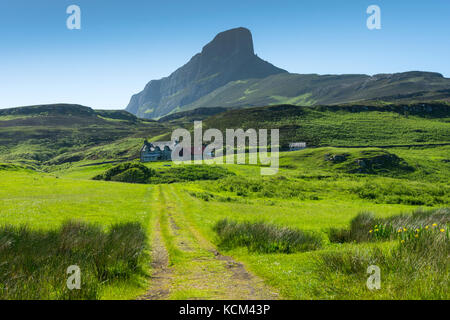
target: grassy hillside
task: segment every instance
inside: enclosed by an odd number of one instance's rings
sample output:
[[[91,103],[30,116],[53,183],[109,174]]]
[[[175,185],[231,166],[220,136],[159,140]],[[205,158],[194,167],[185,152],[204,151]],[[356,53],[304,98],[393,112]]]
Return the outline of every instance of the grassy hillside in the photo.
[[[110,144],[133,145],[128,154],[125,146],[111,156],[117,158],[136,157],[136,150],[135,139],[139,138],[140,143],[144,137],[157,135],[167,130],[162,124],[152,121],[142,120],[124,111],[95,111],[90,108],[76,105],[44,105],[0,110],[0,161],[27,163],[33,165],[41,165],[48,162],[49,164],[80,161],[85,158],[96,159],[107,158],[108,146],[101,152],[95,149],[85,152],[91,148]]]
[[[305,106],[314,105],[352,103],[365,100],[378,99],[389,101],[397,99],[439,99],[449,99],[450,80],[436,73],[418,72],[406,72],[394,74],[380,74],[372,76],[362,75],[324,75],[310,74],[306,75],[285,73],[275,75],[262,79],[250,79],[231,82],[202,97],[190,104],[181,107],[180,111],[204,107],[241,107],[284,104],[289,104]]]
[[[311,149],[300,152],[284,153],[280,159],[280,166],[284,168],[297,168],[300,164],[304,165],[308,163],[313,166],[320,168],[326,171],[330,171],[346,173],[362,173],[366,174],[397,175],[408,172],[414,171],[414,168],[410,166],[401,158],[394,154],[382,149],[376,148],[363,148],[359,149],[337,148],[320,148],[316,149]]]
[[[206,128],[217,128],[223,131],[227,128],[242,128],[247,129],[276,128],[280,130],[280,142],[283,146],[290,142],[303,141],[312,146],[373,146],[415,144],[446,143],[450,142],[450,105],[443,103],[419,103],[402,105],[392,104],[380,106],[366,106],[356,105],[334,106],[301,107],[290,105],[283,105],[233,110],[218,114],[207,119],[204,124]]]
[[[280,129],[280,142],[284,148],[291,141],[305,141],[310,146],[374,146],[440,144],[450,142],[449,128],[450,108],[446,103],[429,102],[411,104],[369,103],[365,105],[354,105],[301,107],[290,105],[284,105],[228,110],[223,108],[211,109],[199,109],[172,115],[157,121],[139,119],[124,111],[96,111],[86,107],[69,105],[37,106],[0,110],[0,162],[17,162],[37,166],[46,170],[51,166],[66,167],[74,163],[84,164],[137,159],[144,138],[151,140],[170,140],[173,129],[181,127],[192,128],[194,120],[204,120],[204,129],[217,128],[223,131],[227,128],[276,128]]]
[[[158,119],[158,122],[163,123],[170,123],[173,125],[183,125],[192,123],[193,121],[197,121],[204,120],[213,115],[221,113],[226,111],[230,108],[214,107],[209,108],[199,108],[191,110],[180,112],[173,113]]]

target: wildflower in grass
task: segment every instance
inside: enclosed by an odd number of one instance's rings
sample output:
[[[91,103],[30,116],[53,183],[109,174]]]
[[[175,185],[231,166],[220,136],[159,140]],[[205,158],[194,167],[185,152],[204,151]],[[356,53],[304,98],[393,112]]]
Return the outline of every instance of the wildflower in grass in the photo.
[[[369,233],[372,233],[373,231],[374,230],[370,230]]]
[[[407,228],[403,228],[403,231],[407,232],[405,231],[409,230]]]
[[[432,223],[432,227],[436,227],[437,225],[435,222],[433,225]]]
[[[401,240],[402,245],[404,242],[405,244],[405,240]]]
[[[418,238],[420,236],[417,234],[416,233],[415,238]]]
[[[428,230],[429,228],[428,224],[426,227],[425,225],[425,229]]]
[[[443,229],[440,229],[441,232],[445,232],[445,229],[441,228]]]
[[[403,231],[401,227],[398,231],[398,233],[401,233]]]
[[[416,228],[416,232],[419,232],[421,230],[417,229]]]

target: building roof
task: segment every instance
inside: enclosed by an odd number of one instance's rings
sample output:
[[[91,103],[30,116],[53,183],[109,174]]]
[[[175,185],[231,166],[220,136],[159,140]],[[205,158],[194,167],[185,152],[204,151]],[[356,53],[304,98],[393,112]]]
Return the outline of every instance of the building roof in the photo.
[[[172,152],[177,144],[177,142],[175,141],[167,141],[149,142],[145,140],[143,145],[141,149],[141,152],[150,152],[154,151],[158,148],[163,151],[165,147],[168,147]],[[201,147],[197,147],[191,146],[191,155],[202,155],[206,147],[206,145],[202,145]]]
[[[144,143],[144,144],[141,149],[141,151],[155,151],[158,147],[160,150],[164,150],[166,146],[167,147],[171,150],[173,150],[176,144],[176,142],[174,141],[163,141],[153,142],[149,142],[145,140]]]
[[[164,149],[164,147],[168,146],[172,151],[176,144],[174,141],[159,141],[157,142],[152,142],[152,145],[155,147],[159,147],[160,149]]]

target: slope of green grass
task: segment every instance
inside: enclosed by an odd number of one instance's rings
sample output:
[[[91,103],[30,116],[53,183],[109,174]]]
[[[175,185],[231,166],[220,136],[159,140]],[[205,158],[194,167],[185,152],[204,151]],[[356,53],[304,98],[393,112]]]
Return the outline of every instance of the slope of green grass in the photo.
[[[17,162],[42,166],[43,164],[54,165],[72,162],[76,162],[86,159],[104,159],[135,158],[139,150],[139,145],[145,137],[155,136],[168,131],[165,126],[154,121],[139,119],[124,111],[109,111],[105,110],[97,111],[90,108],[76,105],[45,105],[6,109],[0,111],[0,162]]]
[[[309,145],[318,146],[372,146],[439,143],[449,143],[450,139],[450,107],[445,104],[424,104],[407,106],[399,105],[390,105],[381,107],[352,105],[348,106],[320,107],[301,107],[286,105],[232,110],[213,116],[205,121],[204,128],[217,128],[223,131],[228,128],[280,129],[280,143],[285,147],[289,142],[304,141]]]

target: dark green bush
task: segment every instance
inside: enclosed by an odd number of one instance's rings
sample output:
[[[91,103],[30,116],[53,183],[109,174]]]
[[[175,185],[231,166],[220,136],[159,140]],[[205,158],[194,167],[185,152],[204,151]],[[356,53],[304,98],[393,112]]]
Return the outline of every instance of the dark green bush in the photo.
[[[156,173],[154,169],[149,168],[142,164],[138,163],[133,163],[127,162],[115,166],[107,170],[103,173],[92,178],[95,180],[116,181],[120,182],[137,183],[146,183],[150,177],[155,176]]]
[[[146,183],[148,179],[151,175],[145,171],[138,168],[131,168],[111,178],[112,181],[124,182],[135,183]]]

